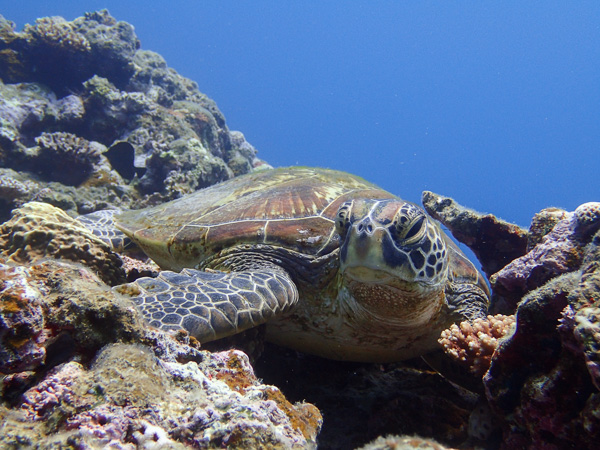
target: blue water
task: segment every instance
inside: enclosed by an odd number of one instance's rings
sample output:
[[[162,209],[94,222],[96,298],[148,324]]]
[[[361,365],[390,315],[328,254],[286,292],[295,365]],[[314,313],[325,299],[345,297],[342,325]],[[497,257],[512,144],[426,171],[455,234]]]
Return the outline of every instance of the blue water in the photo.
[[[276,166],[301,164],[334,168],[356,173],[409,200],[419,202],[422,189],[454,197],[460,203],[527,226],[532,215],[543,207],[556,206],[571,210],[585,201],[600,201],[600,2],[434,2],[364,1],[340,2],[268,1],[246,2],[189,0],[172,2],[80,1],[35,1],[3,3],[0,13],[17,23],[17,29],[41,16],[60,15],[70,20],[88,11],[107,7],[115,18],[133,23],[144,48],[159,52],[178,73],[197,81],[202,91],[215,100],[226,117],[230,128],[242,131],[266,161]]]

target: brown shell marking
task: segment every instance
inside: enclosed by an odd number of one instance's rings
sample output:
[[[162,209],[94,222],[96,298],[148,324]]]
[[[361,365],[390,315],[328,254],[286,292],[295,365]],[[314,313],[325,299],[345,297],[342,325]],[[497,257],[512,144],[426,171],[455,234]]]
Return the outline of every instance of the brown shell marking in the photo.
[[[397,198],[356,176],[332,170],[307,168],[286,168],[258,172],[237,178],[156,207],[138,211],[126,212],[117,217],[119,227],[140,245],[144,251],[162,267],[178,270],[184,267],[193,267],[201,260],[225,248],[240,244],[267,244],[284,247],[306,255],[322,255],[335,250],[339,244],[334,228],[334,219],[341,203],[353,198]]]

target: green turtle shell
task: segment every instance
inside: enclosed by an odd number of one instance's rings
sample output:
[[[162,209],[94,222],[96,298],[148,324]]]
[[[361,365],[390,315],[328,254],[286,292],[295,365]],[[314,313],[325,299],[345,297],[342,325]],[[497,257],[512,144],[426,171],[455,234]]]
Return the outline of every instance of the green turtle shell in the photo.
[[[358,197],[384,199],[396,197],[359,177],[342,172],[324,169],[296,167],[259,171],[201,190],[177,200],[155,207],[137,211],[128,211],[116,216],[117,226],[131,238],[156,262],[164,269],[177,270],[187,267],[197,267],[207,258],[235,245],[252,244],[262,244],[290,250],[309,257],[323,256],[330,253],[339,247],[339,239],[335,231],[334,221],[340,205],[350,199]]]

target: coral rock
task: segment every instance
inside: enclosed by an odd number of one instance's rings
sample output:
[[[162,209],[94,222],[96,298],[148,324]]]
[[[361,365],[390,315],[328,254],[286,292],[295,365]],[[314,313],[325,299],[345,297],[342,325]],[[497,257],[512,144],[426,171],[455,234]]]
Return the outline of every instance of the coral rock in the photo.
[[[145,334],[141,318],[131,303],[115,294],[87,269],[82,266],[48,260],[28,266],[12,266],[0,264],[0,371],[5,374],[39,370],[43,363],[49,368],[59,360],[71,357],[75,354],[83,354],[88,357],[104,344],[118,340],[141,340]],[[4,381],[14,384],[17,379]]]
[[[551,257],[553,248],[565,249],[567,240],[571,248],[578,248],[578,264],[570,272],[554,277],[540,287],[528,293],[518,304],[516,316],[516,328],[513,334],[501,342],[493,355],[490,368],[483,379],[487,397],[498,418],[502,418],[503,448],[545,447],[554,448],[593,448],[597,446],[597,436],[600,429],[600,403],[598,399],[598,368],[600,341],[599,307],[600,291],[600,232],[591,238],[589,234],[596,226],[595,206],[590,209],[586,205],[581,215],[571,214],[556,225],[553,229],[531,252],[545,248]],[[540,252],[538,264],[544,264],[544,253]]]
[[[35,140],[39,147],[35,160],[36,172],[40,172],[46,178],[66,184],[76,186],[88,179],[102,158],[102,154],[106,149],[102,144],[91,142],[70,133],[57,132],[55,133],[43,133]],[[65,170],[66,165],[70,170]]]
[[[90,445],[162,445],[169,448],[203,448],[224,446],[250,448],[314,448],[316,435],[320,427],[321,418],[316,408],[306,404],[293,405],[281,401],[279,391],[274,387],[262,385],[257,381],[244,353],[233,351],[212,355],[204,351],[202,363],[169,363],[158,360],[148,348],[137,345],[116,344],[103,349],[88,371],[79,363],[71,362],[58,367],[49,373],[43,381],[24,394],[19,413],[34,423],[44,421],[46,425],[32,441],[50,440],[57,445],[85,437]],[[240,371],[234,377],[245,381],[234,389],[221,379],[224,364],[231,371]],[[8,424],[12,434],[0,436],[0,443],[6,444],[8,439],[17,437],[18,427],[10,428],[17,419],[13,416]]]
[[[568,212],[558,208],[550,207],[551,208],[546,208],[537,213],[532,219],[529,229],[529,234],[527,248],[527,252],[531,251],[536,245],[540,243],[544,236],[551,232],[552,230],[558,222],[568,217]]]
[[[4,374],[27,371],[40,365],[45,361],[46,351],[43,343],[48,337],[44,330],[43,297],[43,292],[29,282],[29,274],[27,269],[23,267],[11,267],[4,265],[0,265],[0,372]],[[7,380],[6,383],[14,383],[14,380]]]
[[[266,165],[256,157],[256,151],[240,133],[231,132],[215,102],[199,91],[196,83],[179,75],[156,53],[142,49],[131,25],[116,20],[104,9],[70,21],[57,17],[42,18],[16,33],[13,24],[0,17],[0,166],[36,174],[41,190],[50,189],[58,199],[47,194],[34,200],[35,191],[22,195],[15,207],[26,201],[43,200],[80,214],[108,208],[132,208],[174,199],[184,194]],[[56,185],[45,185],[46,180],[79,187],[72,191]],[[60,170],[69,165],[70,171]]]
[[[45,203],[31,202],[14,211],[12,218],[0,226],[0,255],[15,263],[25,263],[37,261],[43,258],[56,258],[69,260],[83,264],[94,270],[109,284],[117,284],[125,281],[125,276],[120,258],[112,252],[108,245],[93,235],[88,229],[59,209]]]
[[[457,204],[453,199],[425,191],[422,197],[422,203],[429,214],[448,228],[456,239],[469,247],[475,254],[482,265],[482,269],[488,277],[495,273],[507,264],[526,253],[528,235],[527,231],[516,225],[501,220],[490,214],[482,214]]]
[[[513,306],[528,292],[542,285],[553,277],[576,270],[582,263],[584,247],[591,233],[595,232],[600,226],[600,203],[589,203],[579,207],[574,213],[567,213],[565,218],[559,221],[553,228],[530,252],[514,261],[492,276],[490,280],[495,293],[501,295]]]

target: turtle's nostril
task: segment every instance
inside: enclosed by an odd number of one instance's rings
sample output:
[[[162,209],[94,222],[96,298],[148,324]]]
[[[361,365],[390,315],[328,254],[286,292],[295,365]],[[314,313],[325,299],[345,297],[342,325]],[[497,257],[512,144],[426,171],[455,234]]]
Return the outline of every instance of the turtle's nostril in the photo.
[[[362,222],[357,224],[356,229],[359,235],[360,234],[372,234],[375,228],[371,222],[370,220],[365,220]]]

